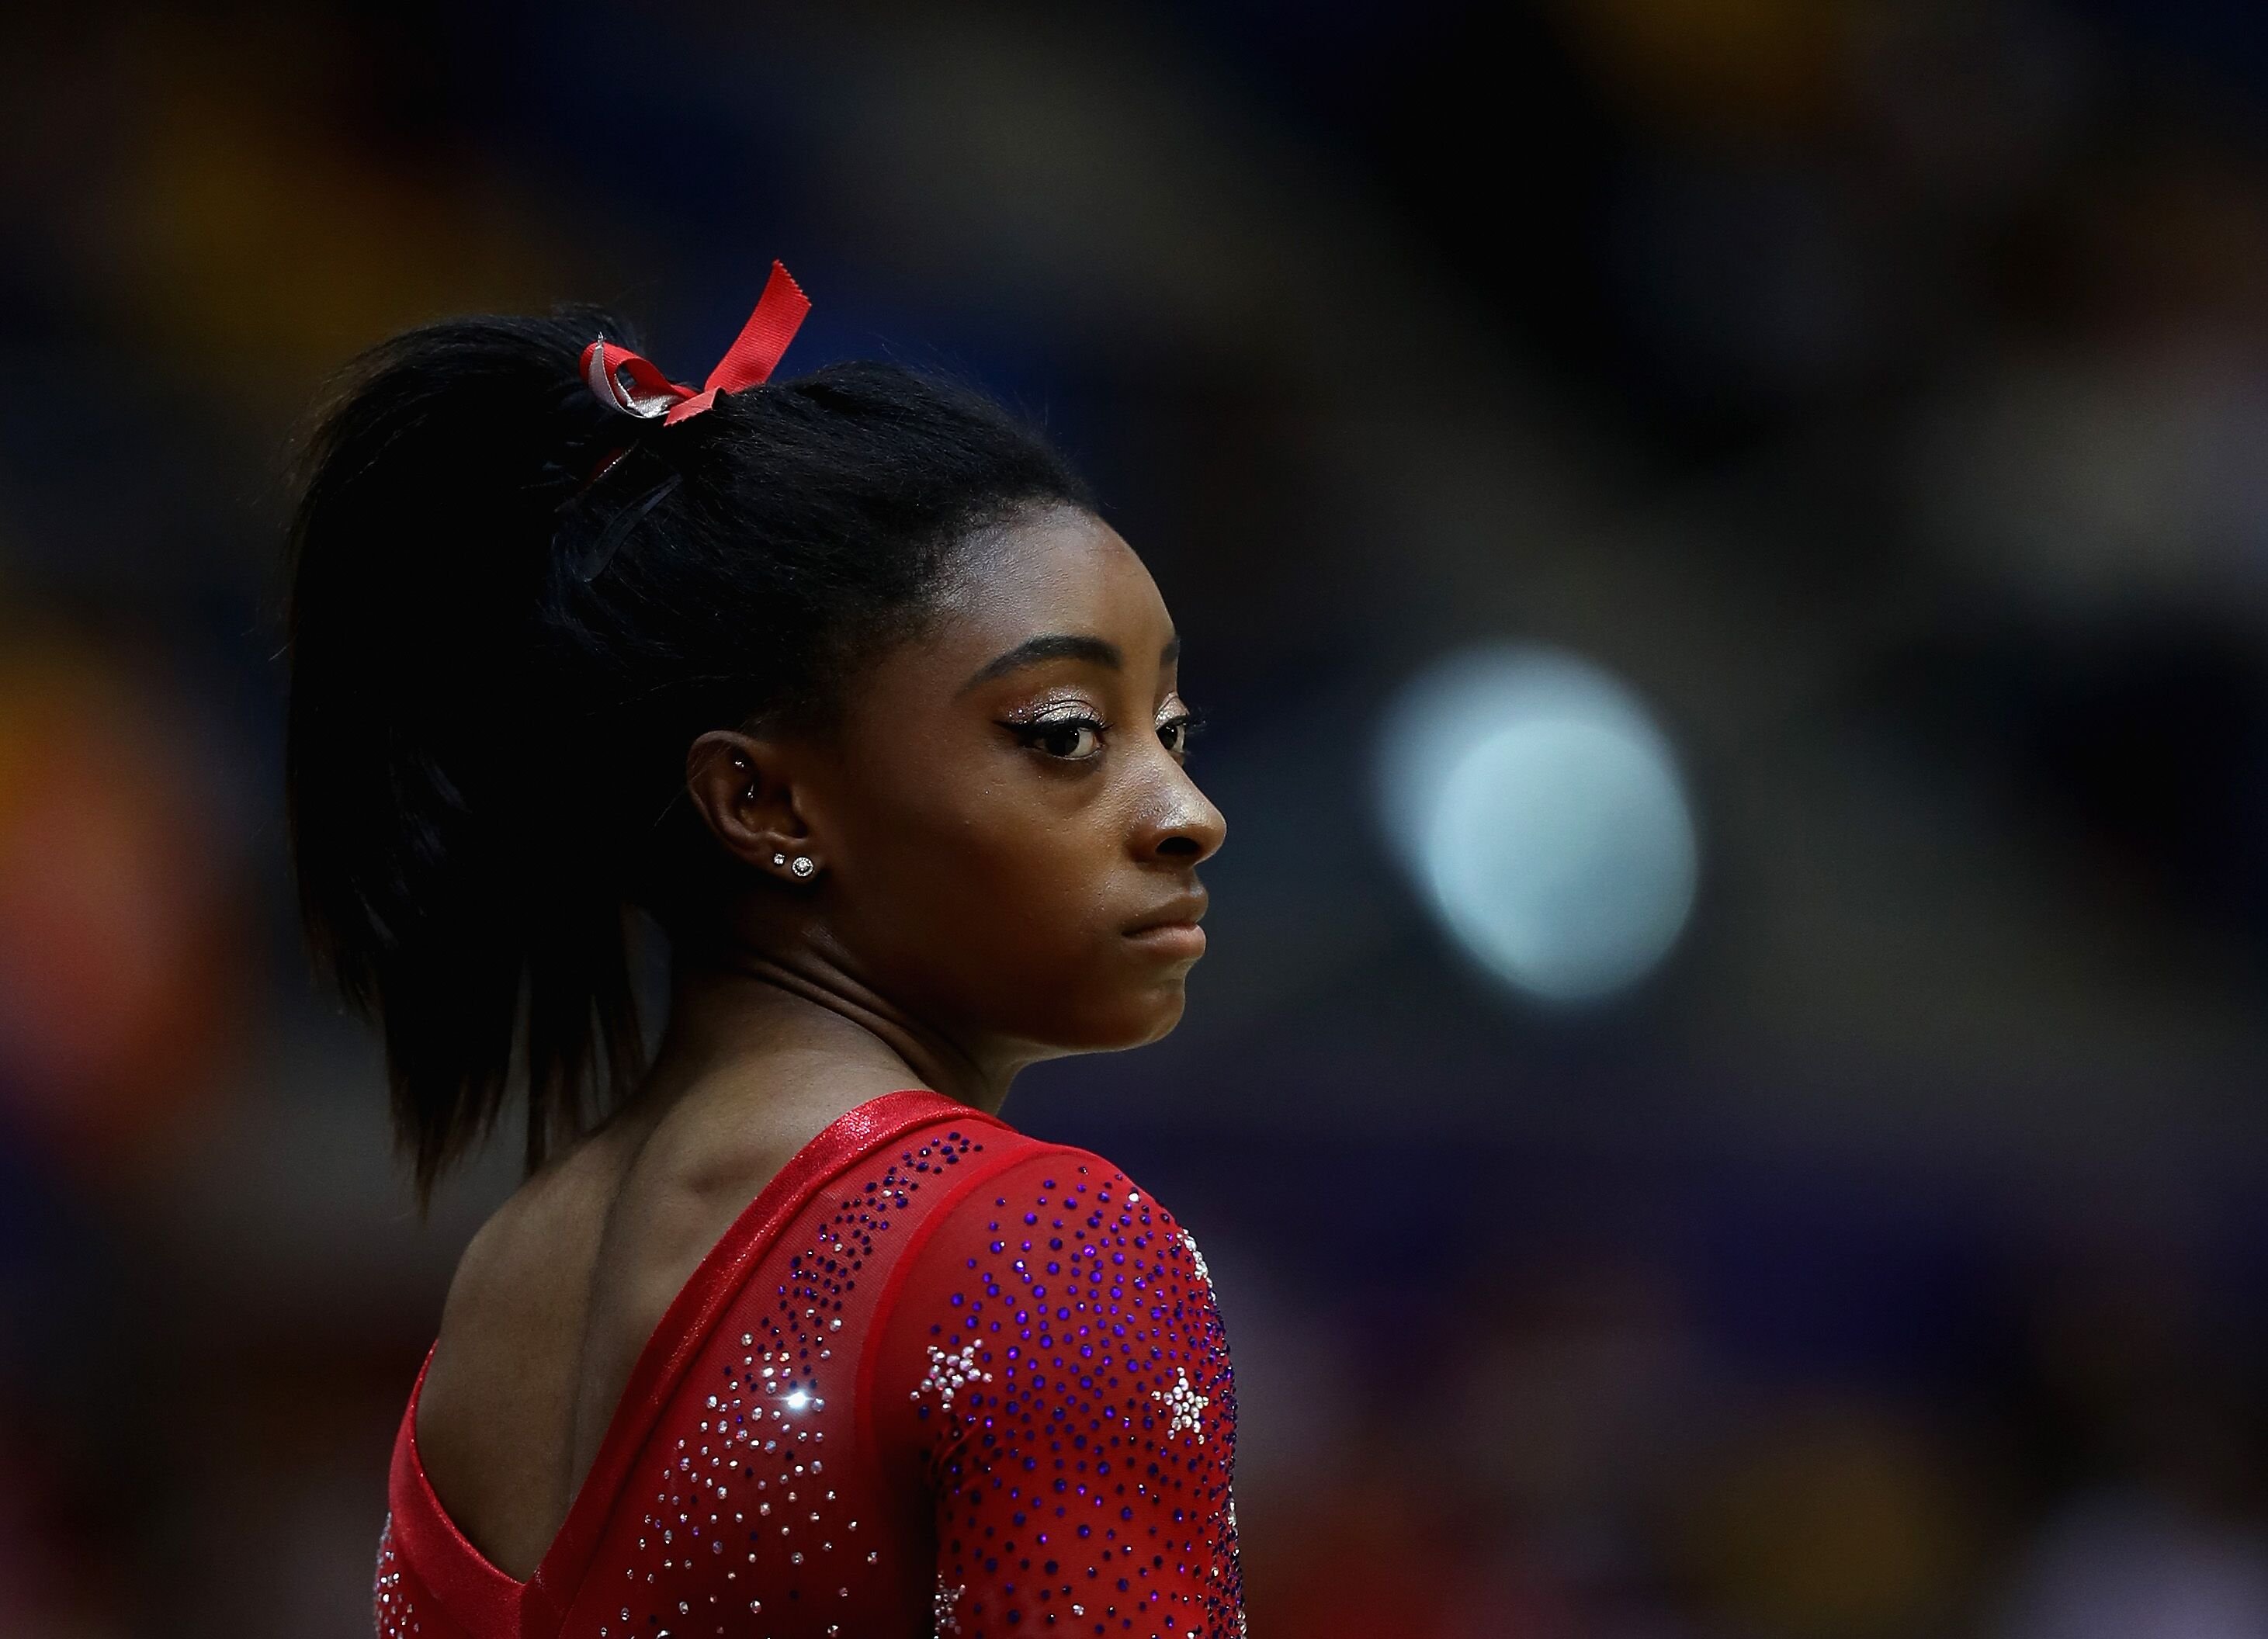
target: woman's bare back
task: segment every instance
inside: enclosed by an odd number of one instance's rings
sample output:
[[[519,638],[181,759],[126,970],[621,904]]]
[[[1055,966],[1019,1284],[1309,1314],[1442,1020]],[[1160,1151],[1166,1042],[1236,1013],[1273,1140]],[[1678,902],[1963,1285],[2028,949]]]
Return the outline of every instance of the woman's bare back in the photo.
[[[525,1582],[552,1543],[596,1454],[638,1357],[674,1296],[740,1212],[799,1150],[838,1115],[874,1096],[916,1084],[902,1072],[860,1063],[818,1075],[785,1073],[758,1095],[746,1072],[697,1079],[680,1089],[653,1088],[534,1176],[495,1213],[467,1247],[453,1278],[416,1414],[417,1447],[431,1482],[459,1528],[499,1570]]]

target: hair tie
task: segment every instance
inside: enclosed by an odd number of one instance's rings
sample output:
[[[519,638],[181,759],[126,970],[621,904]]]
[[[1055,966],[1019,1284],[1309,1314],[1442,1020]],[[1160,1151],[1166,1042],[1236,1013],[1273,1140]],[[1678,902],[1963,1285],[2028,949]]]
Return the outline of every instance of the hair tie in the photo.
[[[701,391],[671,381],[644,356],[601,338],[586,346],[581,358],[582,375],[593,395],[615,411],[644,419],[659,418],[667,426],[711,408],[718,393],[735,392],[766,382],[812,305],[784,265],[775,260],[762,294],[737,338],[709,375]]]

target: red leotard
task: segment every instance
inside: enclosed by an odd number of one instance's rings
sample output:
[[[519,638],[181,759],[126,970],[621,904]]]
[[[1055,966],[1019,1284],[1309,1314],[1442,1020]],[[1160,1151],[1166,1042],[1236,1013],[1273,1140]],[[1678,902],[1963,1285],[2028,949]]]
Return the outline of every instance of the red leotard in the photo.
[[[1034,1140],[932,1092],[896,1092],[843,1115],[794,1157],[703,1259],[646,1344],[564,1525],[526,1584],[490,1565],[453,1525],[426,1479],[416,1445],[414,1388],[395,1444],[374,1599],[379,1639],[792,1639],[1060,1635],[1217,1639],[1243,1632],[1231,1480],[1235,1415],[1228,1355],[1204,1259],[1166,1210],[1094,1155]]]

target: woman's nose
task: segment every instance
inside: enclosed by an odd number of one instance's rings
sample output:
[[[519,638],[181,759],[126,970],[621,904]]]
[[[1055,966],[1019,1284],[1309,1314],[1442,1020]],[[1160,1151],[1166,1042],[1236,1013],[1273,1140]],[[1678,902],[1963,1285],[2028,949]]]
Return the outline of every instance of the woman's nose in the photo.
[[[1226,821],[1221,812],[1176,764],[1170,784],[1160,796],[1156,820],[1146,826],[1138,840],[1138,851],[1145,858],[1180,868],[1192,867],[1214,855],[1226,839]]]

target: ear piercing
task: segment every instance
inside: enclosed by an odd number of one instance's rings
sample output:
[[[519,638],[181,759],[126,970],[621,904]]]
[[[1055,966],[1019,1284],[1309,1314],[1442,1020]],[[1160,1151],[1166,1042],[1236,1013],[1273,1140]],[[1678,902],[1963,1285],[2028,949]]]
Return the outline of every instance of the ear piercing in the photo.
[[[808,856],[798,855],[791,861],[784,852],[776,852],[771,862],[776,866],[785,866],[794,877],[799,879],[808,879],[815,873],[815,862]],[[733,768],[747,773],[751,766],[744,755],[734,753],[731,759]],[[746,799],[753,801],[757,794],[753,782],[746,792]]]

